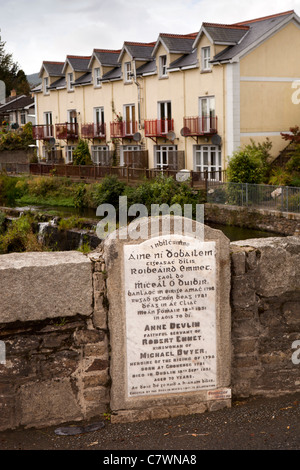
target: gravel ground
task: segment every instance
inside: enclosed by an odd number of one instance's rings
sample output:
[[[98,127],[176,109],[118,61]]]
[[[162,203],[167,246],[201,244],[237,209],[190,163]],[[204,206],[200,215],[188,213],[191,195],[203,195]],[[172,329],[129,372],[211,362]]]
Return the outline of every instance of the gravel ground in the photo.
[[[233,402],[232,407],[218,411],[196,415],[135,423],[117,424],[112,424],[108,421],[104,421],[104,426],[101,430],[70,436],[59,436],[54,433],[59,426],[40,429],[19,430],[0,432],[0,450],[94,450],[102,452],[92,454],[103,461],[106,457],[126,455],[126,451],[131,451],[129,455],[141,455],[138,451],[143,450],[147,456],[154,454],[149,451],[157,450],[164,451],[168,454],[173,451],[189,452],[194,451],[195,455],[201,450],[300,450],[300,393],[273,398],[259,398]],[[80,423],[81,426],[92,423]],[[149,460],[148,464],[155,464]],[[73,426],[80,425],[74,422]],[[67,426],[72,426],[70,422]]]

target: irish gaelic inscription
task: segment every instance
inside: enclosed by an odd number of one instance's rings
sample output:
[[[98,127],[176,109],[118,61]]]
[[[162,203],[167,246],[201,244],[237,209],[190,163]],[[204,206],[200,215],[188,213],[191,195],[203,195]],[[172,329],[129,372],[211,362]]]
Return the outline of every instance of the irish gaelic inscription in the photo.
[[[126,343],[127,365],[127,393],[129,397],[187,392],[212,389],[216,387],[216,249],[214,241],[203,241],[190,237],[174,235],[167,235],[147,240],[141,244],[124,246],[125,291],[126,305]]]

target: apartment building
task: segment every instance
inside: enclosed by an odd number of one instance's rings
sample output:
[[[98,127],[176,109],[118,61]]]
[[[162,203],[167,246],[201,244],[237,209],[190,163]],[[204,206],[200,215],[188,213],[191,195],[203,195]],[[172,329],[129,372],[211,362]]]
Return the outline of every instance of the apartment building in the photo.
[[[89,57],[67,55],[65,62],[43,62],[40,73],[42,84],[35,92],[37,124],[33,130],[38,144],[40,159],[58,159],[70,163],[79,138],[86,139],[89,143],[93,160],[96,164],[109,165],[114,154],[114,163],[156,168],[203,170],[213,171],[226,168],[227,159],[236,150],[252,140],[262,142],[269,138],[273,144],[274,158],[285,145],[280,133],[299,123],[299,110],[292,97],[300,77],[300,21],[294,10],[231,25],[203,23],[199,31],[184,35],[161,33],[155,42],[147,43],[125,42],[119,50],[94,49]]]

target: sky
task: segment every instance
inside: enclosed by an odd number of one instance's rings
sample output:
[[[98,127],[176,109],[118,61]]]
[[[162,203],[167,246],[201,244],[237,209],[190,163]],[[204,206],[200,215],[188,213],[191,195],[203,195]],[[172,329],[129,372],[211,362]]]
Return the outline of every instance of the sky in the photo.
[[[125,41],[144,42],[156,41],[160,33],[186,34],[199,31],[203,22],[223,23],[229,24],[270,15],[294,9],[300,17],[300,0],[186,0],[21,0],[1,1],[0,17],[0,39],[5,42],[5,51],[13,54],[13,59],[26,74],[36,73],[40,71],[43,60],[64,62],[67,55],[79,55],[90,56],[94,48],[103,49],[121,49]]]

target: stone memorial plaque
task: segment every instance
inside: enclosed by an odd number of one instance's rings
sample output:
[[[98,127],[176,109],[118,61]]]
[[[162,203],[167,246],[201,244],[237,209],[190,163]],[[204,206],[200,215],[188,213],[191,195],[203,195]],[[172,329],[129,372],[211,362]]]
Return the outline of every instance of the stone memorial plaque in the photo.
[[[126,317],[127,392],[128,397],[193,391],[214,388],[216,384],[216,259],[215,242],[202,242],[194,238],[171,235],[150,239],[138,245],[130,245],[124,246]]]
[[[164,216],[160,226],[156,227],[157,217],[147,217],[140,229],[150,229],[148,238],[133,239],[125,236],[125,229],[121,229],[108,237],[104,243],[104,254],[107,276],[108,323],[109,327],[111,356],[110,367],[111,384],[110,404],[113,422],[138,420],[200,412],[230,405],[231,356],[230,325],[230,268],[229,241],[222,232],[210,228],[194,222],[192,228],[180,232],[177,223],[182,221],[182,227],[188,227],[186,218],[173,216],[169,230],[163,228]]]

